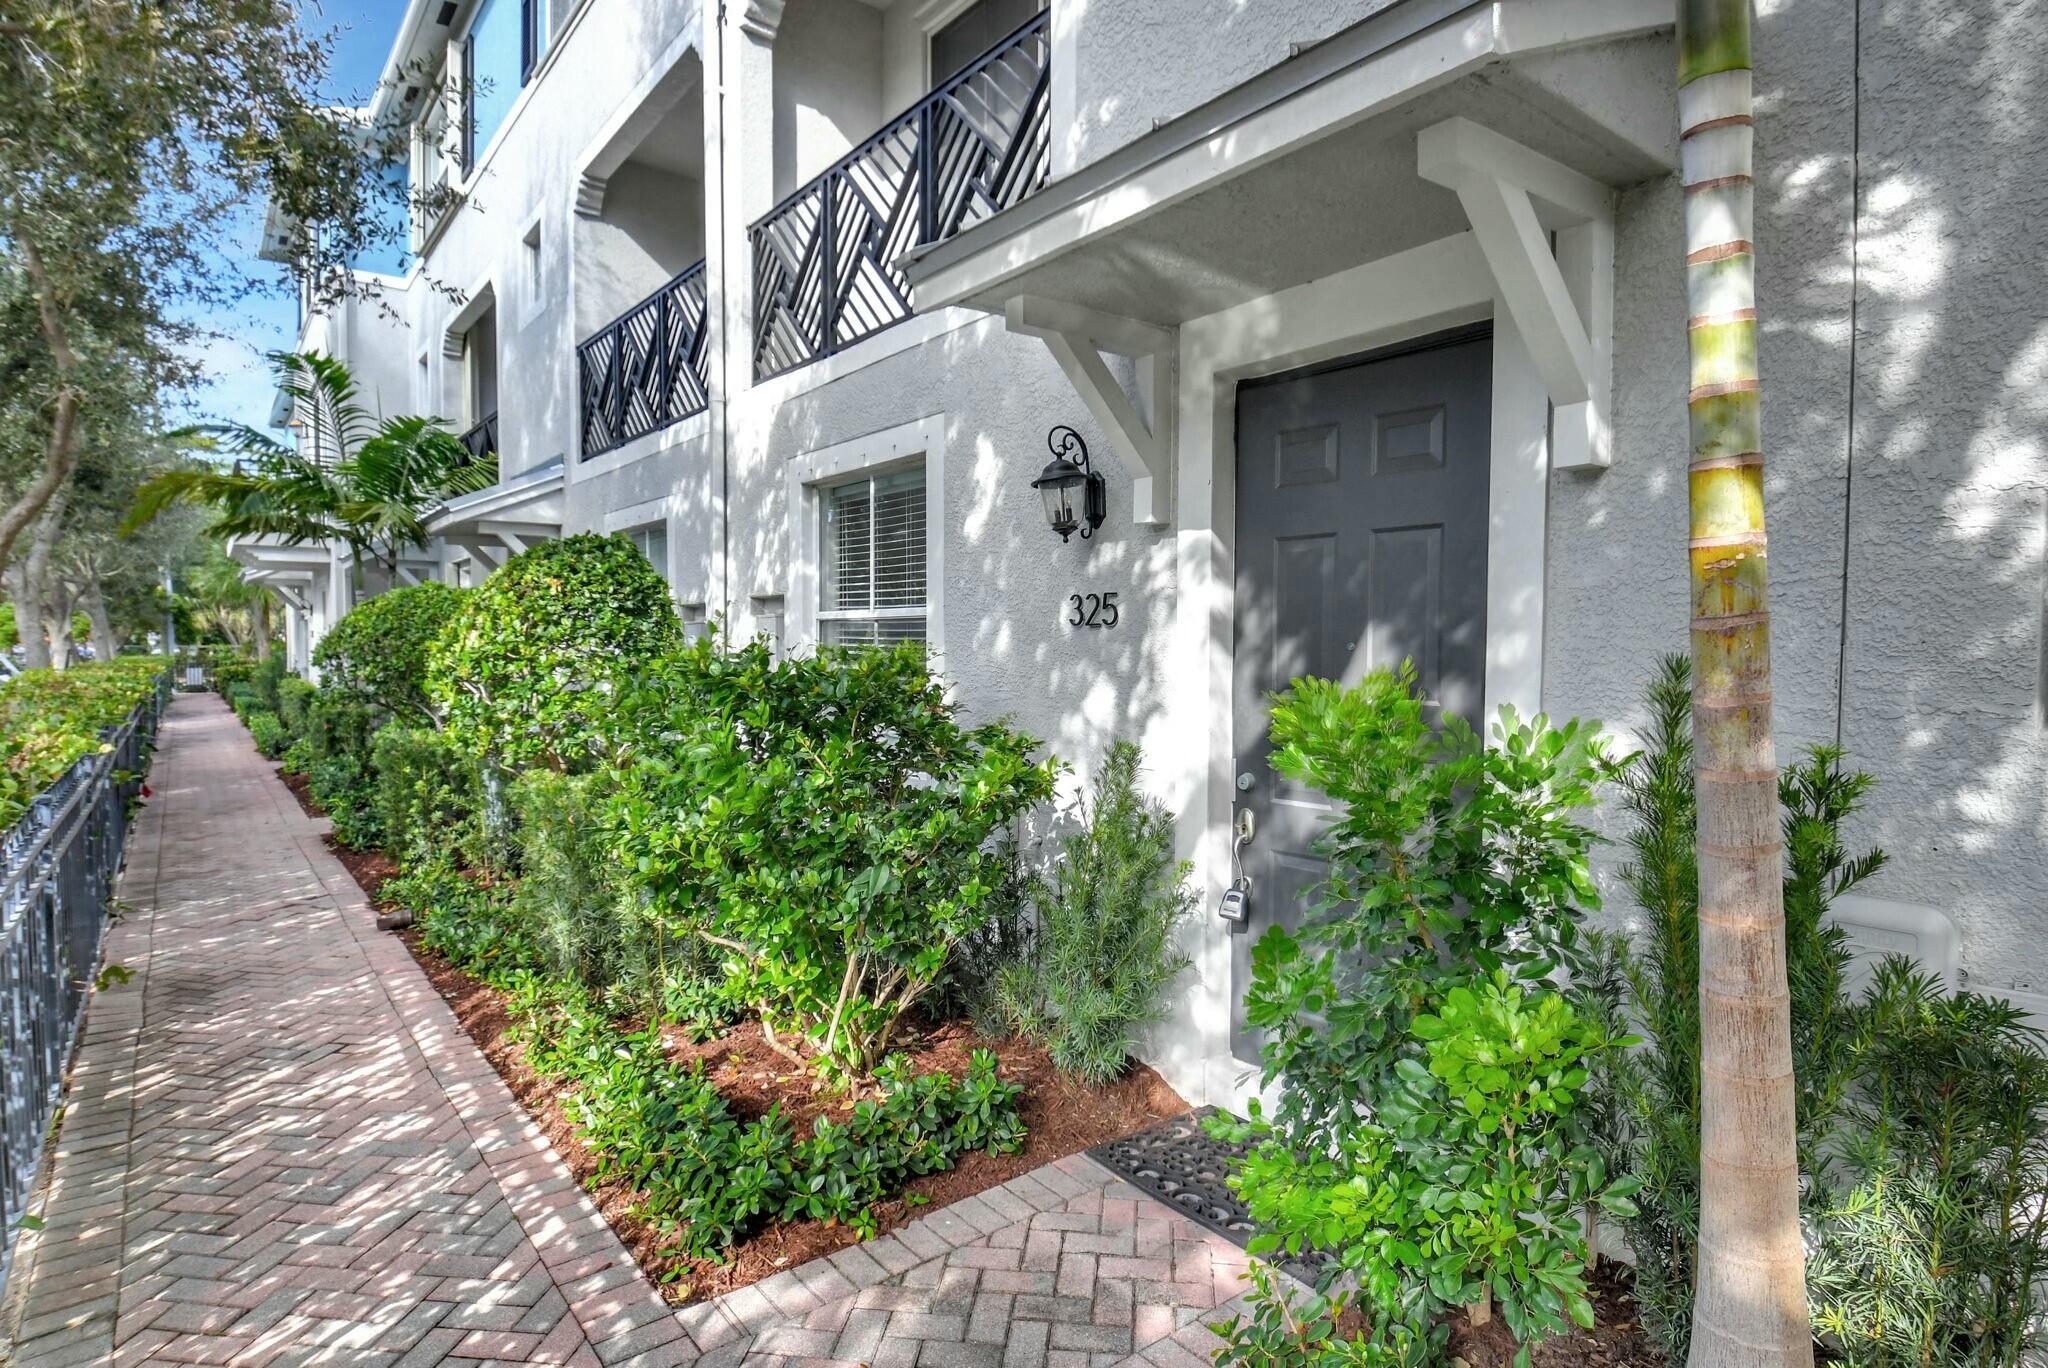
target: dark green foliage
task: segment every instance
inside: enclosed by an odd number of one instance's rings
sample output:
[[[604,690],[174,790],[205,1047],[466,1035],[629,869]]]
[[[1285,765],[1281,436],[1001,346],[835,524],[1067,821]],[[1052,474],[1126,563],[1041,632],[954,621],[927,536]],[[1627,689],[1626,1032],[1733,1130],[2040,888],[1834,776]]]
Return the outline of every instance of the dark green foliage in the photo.
[[[295,739],[305,734],[310,723],[310,712],[318,693],[317,687],[308,681],[294,676],[288,676],[279,681],[277,692],[277,712],[288,736]]]
[[[430,723],[434,718],[425,687],[430,653],[470,591],[434,582],[395,588],[365,600],[341,618],[322,639],[313,656],[326,688],[338,696],[411,726]]]
[[[250,670],[249,682],[265,710],[275,712],[279,709],[279,685],[287,677],[285,664],[281,655],[274,653],[266,659],[258,662]]]
[[[351,757],[364,767],[368,764],[372,739],[379,724],[375,712],[359,702],[323,689],[316,696],[307,711],[307,727],[301,739],[310,741],[310,759],[315,762],[331,758]]]
[[[529,928],[519,922],[502,890],[487,887],[461,873],[445,857],[431,856],[416,862],[382,887],[383,898],[415,912],[424,943],[462,968],[492,983],[504,983],[506,975],[537,970],[543,963],[540,948]]]
[[[1815,1331],[1850,1363],[1895,1368],[1964,1364],[2016,1368],[2041,1348],[2035,1327],[2048,1300],[2039,1284],[2048,1250],[2048,1053],[2021,1011],[2001,1001],[1968,992],[1954,994],[1901,958],[1889,958],[1877,966],[1853,1051],[1858,1083],[1845,1105],[1841,1167],[1854,1181],[1826,1186],[1816,1206],[1821,1241],[1808,1271]]]
[[[1015,1153],[1025,1137],[1016,1104],[1021,1088],[999,1078],[995,1056],[979,1051],[959,1081],[943,1073],[914,1076],[897,1060],[877,1069],[878,1096],[858,1101],[844,1121],[820,1117],[809,1134],[798,1138],[779,1110],[743,1124],[695,1063],[685,1068],[664,1057],[658,1029],[631,1031],[615,1025],[582,988],[545,972],[546,953],[524,923],[516,901],[429,859],[385,886],[386,895],[418,911],[426,945],[506,992],[527,1063],[543,1076],[574,1086],[564,1106],[600,1163],[599,1178],[634,1188],[637,1214],[670,1233],[688,1253],[714,1255],[771,1219],[820,1219],[873,1230],[871,1208],[918,1175],[947,1170],[968,1151]]]
[[[1021,812],[1051,794],[1053,765],[1031,761],[1037,742],[998,724],[965,729],[917,647],[827,654],[776,663],[763,642],[726,654],[705,643],[661,662],[636,688],[621,714],[626,735],[650,738],[632,752],[608,815],[618,860],[658,921],[673,933],[699,935],[721,948],[734,992],[757,1010],[772,1042],[791,1053],[802,1043],[829,1068],[856,1079],[875,1069],[905,1015],[943,975],[954,948],[983,930],[1006,879],[1005,860],[991,842]]]
[[[820,1116],[810,1134],[798,1138],[779,1110],[742,1124],[696,1063],[683,1067],[664,1057],[658,1032],[625,1033],[611,1026],[576,989],[528,974],[507,982],[528,1062],[537,1072],[575,1086],[566,1108],[599,1160],[599,1179],[622,1182],[635,1191],[637,1214],[671,1233],[682,1248],[696,1255],[715,1254],[769,1219],[820,1219],[873,1231],[872,1207],[918,1175],[950,1169],[959,1155],[975,1149],[1008,1154],[1021,1146],[1024,1132],[1015,1108],[1020,1089],[998,1077],[994,1055],[977,1051],[963,1079],[941,1073],[913,1076],[899,1060],[886,1063],[875,1073],[880,1096],[859,1101],[843,1122]]]
[[[1194,909],[1196,896],[1188,881],[1192,866],[1174,859],[1172,818],[1138,791],[1139,747],[1120,739],[1107,752],[1082,829],[1064,839],[1049,880],[1039,889],[1037,939],[1031,959],[1008,966],[999,979],[998,1001],[1006,1021],[1015,1030],[1046,1045],[1056,1067],[1091,1084],[1103,1084],[1124,1071],[1139,1028],[1163,1018],[1165,989],[1189,962],[1175,944],[1176,931]]]
[[[331,755],[315,763],[308,773],[308,793],[332,821],[334,837],[342,843],[356,849],[373,849],[380,845],[383,834],[377,815],[375,787],[372,776],[363,762],[352,752]]]
[[[256,747],[264,756],[275,758],[282,753],[286,740],[286,733],[282,722],[276,713],[259,709],[251,711],[244,720]]]
[[[426,676],[428,693],[458,744],[516,772],[535,767],[572,772],[589,768],[604,749],[599,735],[613,710],[615,677],[683,644],[667,583],[625,538],[582,534],[540,544],[508,561],[467,596],[433,652]]]
[[[386,847],[404,864],[433,853],[444,853],[481,866],[481,783],[478,763],[437,730],[392,723],[378,731],[372,745],[371,770],[374,776],[374,807]]]
[[[1688,1344],[1699,1215],[1699,1112],[1698,895],[1689,660],[1674,655],[1663,660],[1647,694],[1651,718],[1644,749],[1623,778],[1633,857],[1622,876],[1647,916],[1641,947],[1623,957],[1626,1003],[1614,1009],[1650,1046],[1616,1063],[1604,1086],[1616,1103],[1608,1117],[1610,1157],[1643,1180],[1637,1215],[1626,1228],[1637,1262],[1636,1294],[1645,1327],[1674,1359],[1683,1358]],[[1872,780],[1842,770],[1840,753],[1817,747],[1782,774],[1779,787],[1787,861],[1784,896],[1801,1167],[1807,1175],[1824,1178],[1836,1149],[1837,1120],[1852,1080],[1857,1011],[1843,984],[1851,953],[1840,931],[1822,920],[1833,899],[1883,868],[1882,851],[1851,854],[1841,838],[1841,825],[1858,810]]]
[[[253,685],[247,682],[241,682],[231,686],[226,695],[227,700],[237,716],[243,720],[246,726],[247,718],[253,713],[264,710],[262,696]]]
[[[551,972],[580,986],[588,995],[614,1011],[682,1022],[701,1032],[733,1020],[735,1014],[713,948],[698,936],[668,932],[648,914],[644,901],[625,879],[607,841],[600,817],[613,782],[607,774],[572,777],[534,770],[513,786],[511,800],[518,816],[520,882],[514,898],[525,922],[537,930]]]
[[[1275,1116],[1232,1129],[1256,1146],[1233,1180],[1264,1229],[1254,1252],[1325,1250],[1335,1255],[1320,1290],[1355,1284],[1368,1329],[1339,1343],[1331,1319],[1312,1305],[1301,1323],[1260,1296],[1252,1326],[1225,1351],[1233,1362],[1378,1363],[1430,1362],[1443,1333],[1435,1318],[1451,1306],[1494,1299],[1509,1329],[1526,1344],[1591,1321],[1576,1210],[1591,1205],[1626,1216],[1633,1181],[1612,1179],[1577,1108],[1593,1061],[1626,1045],[1574,1010],[1547,980],[1579,954],[1578,919],[1599,902],[1586,861],[1595,835],[1576,818],[1617,767],[1604,756],[1596,725],[1523,722],[1504,708],[1489,747],[1456,718],[1430,727],[1410,671],[1372,673],[1355,686],[1299,679],[1272,706],[1273,767],[1339,802],[1322,844],[1330,876],[1300,933],[1270,929],[1254,948],[1247,1021],[1265,1034],[1263,1080],[1287,1082]]]

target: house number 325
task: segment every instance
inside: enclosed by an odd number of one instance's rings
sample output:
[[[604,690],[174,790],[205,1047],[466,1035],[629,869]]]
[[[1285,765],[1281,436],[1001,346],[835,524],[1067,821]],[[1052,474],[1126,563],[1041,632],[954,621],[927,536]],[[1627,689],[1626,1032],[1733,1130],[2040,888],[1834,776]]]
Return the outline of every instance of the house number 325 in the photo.
[[[1114,627],[1119,619],[1118,592],[1071,594],[1068,600],[1069,611],[1068,624],[1073,627],[1104,628]]]

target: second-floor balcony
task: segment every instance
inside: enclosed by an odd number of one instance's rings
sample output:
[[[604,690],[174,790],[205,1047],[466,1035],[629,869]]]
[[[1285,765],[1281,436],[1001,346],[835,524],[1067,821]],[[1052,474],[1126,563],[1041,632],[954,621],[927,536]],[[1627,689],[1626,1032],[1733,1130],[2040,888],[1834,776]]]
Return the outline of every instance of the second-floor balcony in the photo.
[[[786,199],[750,229],[754,280],[754,374],[763,379],[830,355],[911,316],[910,289],[896,262],[911,249],[941,241],[1022,200],[1044,184],[1050,163],[1049,12],[1041,12]]]
[[[481,462],[494,458],[498,450],[498,413],[494,410],[459,436],[459,440],[468,453],[468,463]]]
[[[707,305],[705,263],[700,259],[577,347],[581,454],[586,460],[705,410],[708,403]]]

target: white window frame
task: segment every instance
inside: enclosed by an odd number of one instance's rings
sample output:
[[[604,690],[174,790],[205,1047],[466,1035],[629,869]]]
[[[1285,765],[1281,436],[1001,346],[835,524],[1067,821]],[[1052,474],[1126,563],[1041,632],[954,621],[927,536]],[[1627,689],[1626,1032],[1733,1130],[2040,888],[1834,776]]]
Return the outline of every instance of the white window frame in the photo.
[[[659,518],[622,529],[622,533],[657,571],[673,593],[673,556],[667,519]],[[659,530],[662,538],[662,560],[657,564],[641,543],[641,537]]]
[[[903,609],[821,612],[823,495],[828,488],[865,476],[877,476],[921,462],[925,476],[926,600],[922,615],[926,624],[926,650],[935,671],[942,668],[945,656],[945,415],[941,413],[798,456],[790,461],[787,474],[792,562],[785,623],[792,655],[818,649],[821,621],[836,618],[916,617],[918,611]]]

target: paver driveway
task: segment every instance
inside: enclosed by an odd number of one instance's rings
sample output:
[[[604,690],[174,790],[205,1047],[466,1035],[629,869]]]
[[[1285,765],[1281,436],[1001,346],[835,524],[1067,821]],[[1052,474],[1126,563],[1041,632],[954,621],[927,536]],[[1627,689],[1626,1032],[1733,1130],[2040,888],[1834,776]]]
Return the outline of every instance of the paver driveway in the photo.
[[[130,912],[110,936],[109,958],[137,975],[93,1000],[39,1233],[25,1234],[13,1277],[25,1300],[13,1360],[23,1368],[94,1364],[407,1365],[506,1363],[773,1368],[1197,1368],[1215,1341],[1203,1322],[1237,1310],[1245,1255],[1079,1155],[934,1212],[894,1233],[679,1312],[666,1307],[396,938],[378,931],[361,893],[221,700],[208,693],[173,702],[121,890]]]
[[[135,968],[136,978],[95,998],[57,1151],[44,1232],[27,1240],[15,1277],[28,1279],[15,1360],[26,1368],[102,1363],[405,1364],[474,1361],[609,1364],[653,1348],[652,1362],[689,1362],[684,1331],[394,937],[378,933],[360,892],[221,700],[210,694],[179,696],[170,710],[121,892],[130,912],[110,937],[109,961]]]

